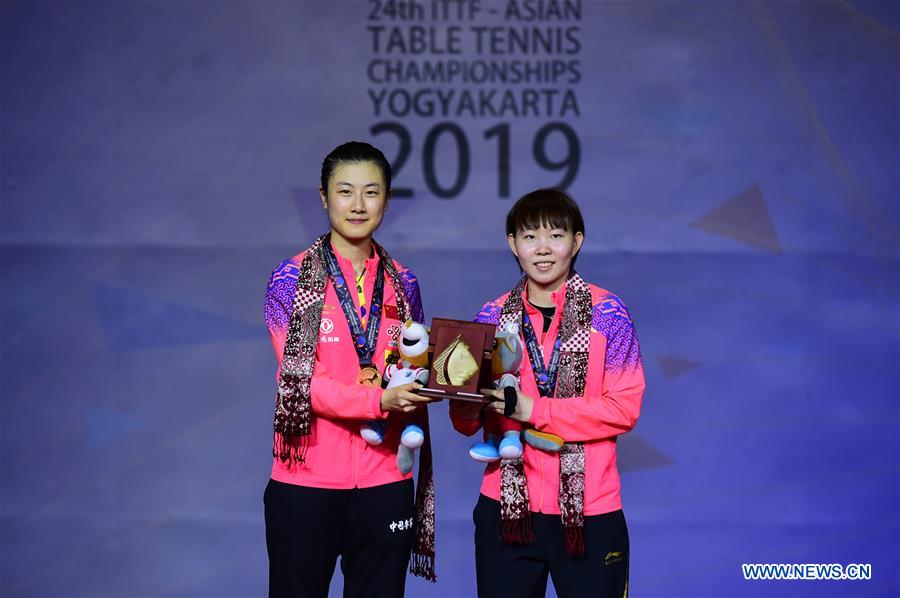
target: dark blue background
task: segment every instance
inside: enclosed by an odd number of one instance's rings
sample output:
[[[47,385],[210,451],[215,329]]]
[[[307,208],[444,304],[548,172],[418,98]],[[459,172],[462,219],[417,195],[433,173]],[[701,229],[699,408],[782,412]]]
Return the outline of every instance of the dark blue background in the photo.
[[[261,596],[267,590],[261,495],[269,473],[274,361],[261,314],[266,277],[280,260],[303,249],[326,225],[315,190],[323,154],[347,138],[366,138],[375,118],[366,95],[365,63],[371,58],[364,2],[2,2],[2,222],[2,495],[0,592],[4,597]],[[628,304],[640,335],[648,387],[638,428],[620,440],[619,463],[632,546],[631,596],[892,596],[900,593],[900,449],[898,411],[898,237],[900,4],[841,0],[800,2],[586,2],[581,26],[583,81],[576,86],[582,115],[568,120],[582,141],[582,166],[571,191],[584,208],[588,238],[578,266],[585,278],[619,294]],[[478,142],[467,190],[451,201],[430,196],[423,184],[419,146],[395,184],[416,188],[414,199],[393,200],[378,238],[419,275],[427,316],[471,318],[483,302],[509,289],[518,275],[502,234],[508,201],[496,197],[495,147]],[[409,596],[473,596],[472,514],[481,468],[465,455],[469,441],[451,431],[444,404],[432,408],[438,495],[438,584],[409,580]],[[742,562],[872,563],[872,581],[744,581]],[[556,179],[533,166],[530,136],[545,122],[514,121],[513,196]],[[456,119],[476,141],[494,120]],[[405,120],[417,145],[436,120]]]

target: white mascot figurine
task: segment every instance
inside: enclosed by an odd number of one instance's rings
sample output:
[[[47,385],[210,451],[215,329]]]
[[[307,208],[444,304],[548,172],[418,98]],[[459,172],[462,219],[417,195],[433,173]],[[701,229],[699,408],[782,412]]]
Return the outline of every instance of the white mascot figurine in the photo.
[[[384,379],[387,383],[386,389],[417,381],[423,385],[427,384],[429,378],[428,359],[429,333],[425,326],[408,319],[403,325],[399,338],[400,363],[390,364],[385,368]],[[424,432],[420,426],[408,424],[402,432],[398,449],[397,462],[399,470],[405,474],[412,470],[414,461],[414,451],[424,444]],[[360,434],[369,444],[378,445],[382,443],[388,420],[372,420],[361,425]]]

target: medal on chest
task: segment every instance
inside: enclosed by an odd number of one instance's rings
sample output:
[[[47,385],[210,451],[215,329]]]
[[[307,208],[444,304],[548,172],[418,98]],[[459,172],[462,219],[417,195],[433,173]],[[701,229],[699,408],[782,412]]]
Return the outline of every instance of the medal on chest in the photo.
[[[381,318],[385,274],[383,265],[379,262],[367,324],[364,329],[359,315],[355,308],[337,259],[329,244],[325,244],[324,251],[328,273],[341,305],[342,310],[353,337],[360,368],[357,378],[357,382],[364,385],[381,386],[381,377],[372,360],[377,342]]]
[[[554,342],[549,365],[545,366],[542,350],[524,307],[522,313],[522,332],[534,375],[539,394],[544,397],[550,397],[554,395],[560,358],[561,341],[558,337]]]
[[[362,385],[380,387],[382,379],[376,368],[372,365],[362,366],[357,376],[357,383]]]

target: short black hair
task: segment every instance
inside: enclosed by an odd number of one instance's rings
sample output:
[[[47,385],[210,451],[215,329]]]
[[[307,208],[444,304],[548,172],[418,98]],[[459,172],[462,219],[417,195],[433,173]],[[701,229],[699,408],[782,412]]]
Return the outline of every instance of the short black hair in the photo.
[[[323,161],[321,173],[321,189],[327,193],[329,180],[339,164],[346,162],[354,163],[365,162],[372,162],[380,169],[386,189],[386,193],[390,194],[392,173],[389,162],[380,150],[368,143],[357,141],[350,141],[337,147],[328,154]]]
[[[542,227],[553,228],[558,228],[575,233],[585,234],[584,221],[580,210],[574,199],[567,192],[554,188],[544,188],[527,193],[517,200],[507,215],[506,222],[506,234],[515,236],[519,231],[527,229],[537,229]]]
[[[552,229],[557,228],[572,232],[573,235],[577,233],[585,234],[584,221],[579,207],[575,201],[569,194],[562,190],[554,188],[543,188],[528,193],[519,198],[507,214],[506,223],[507,236],[514,236],[520,231],[528,229],[534,230],[543,227]],[[574,268],[578,253],[572,256],[570,271]]]

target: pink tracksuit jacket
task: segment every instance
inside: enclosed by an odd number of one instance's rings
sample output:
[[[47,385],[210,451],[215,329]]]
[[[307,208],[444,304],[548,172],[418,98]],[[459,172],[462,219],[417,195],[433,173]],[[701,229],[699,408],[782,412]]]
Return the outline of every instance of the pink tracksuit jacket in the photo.
[[[645,385],[642,362],[636,333],[626,307],[618,297],[590,284],[593,312],[588,370],[584,396],[561,399],[540,397],[527,351],[521,369],[521,392],[535,398],[530,424],[538,430],[553,433],[570,442],[583,442],[585,451],[584,515],[597,515],[621,509],[620,482],[616,464],[616,437],[634,428],[639,415]],[[559,515],[559,460],[557,454],[545,452],[524,444],[524,458],[531,511]],[[543,315],[522,299],[541,346],[544,362],[548,363],[557,337],[565,295],[565,285],[553,295],[557,309],[548,332],[543,334]],[[500,496],[500,463],[487,464],[480,493],[498,501]],[[475,321],[497,324],[508,293],[482,306]],[[451,404],[451,419],[455,428],[464,435],[473,435],[482,425],[482,421],[464,419],[457,414]]]
[[[271,476],[273,480],[297,485],[333,489],[363,488],[381,485],[410,478],[412,474],[401,474],[396,465],[396,454],[403,425],[396,413],[392,416],[383,443],[378,446],[369,445],[360,437],[359,428],[363,420],[386,419],[388,414],[379,408],[383,389],[357,384],[358,360],[352,336],[333,286],[329,281],[326,292],[311,390],[313,417],[310,443],[304,464],[288,464],[274,458]],[[270,277],[265,298],[265,316],[275,354],[278,360],[277,383],[300,267],[305,251],[279,264]],[[384,372],[386,355],[397,351],[397,339],[401,323],[397,318],[397,299],[390,278],[385,275],[382,317],[373,361],[379,372]],[[411,309],[411,319],[425,323],[417,280],[412,272],[394,260]],[[366,304],[370,306],[379,258],[367,259],[364,289]],[[346,280],[355,280],[352,263],[334,250]],[[351,292],[357,312],[359,308],[357,293]]]

